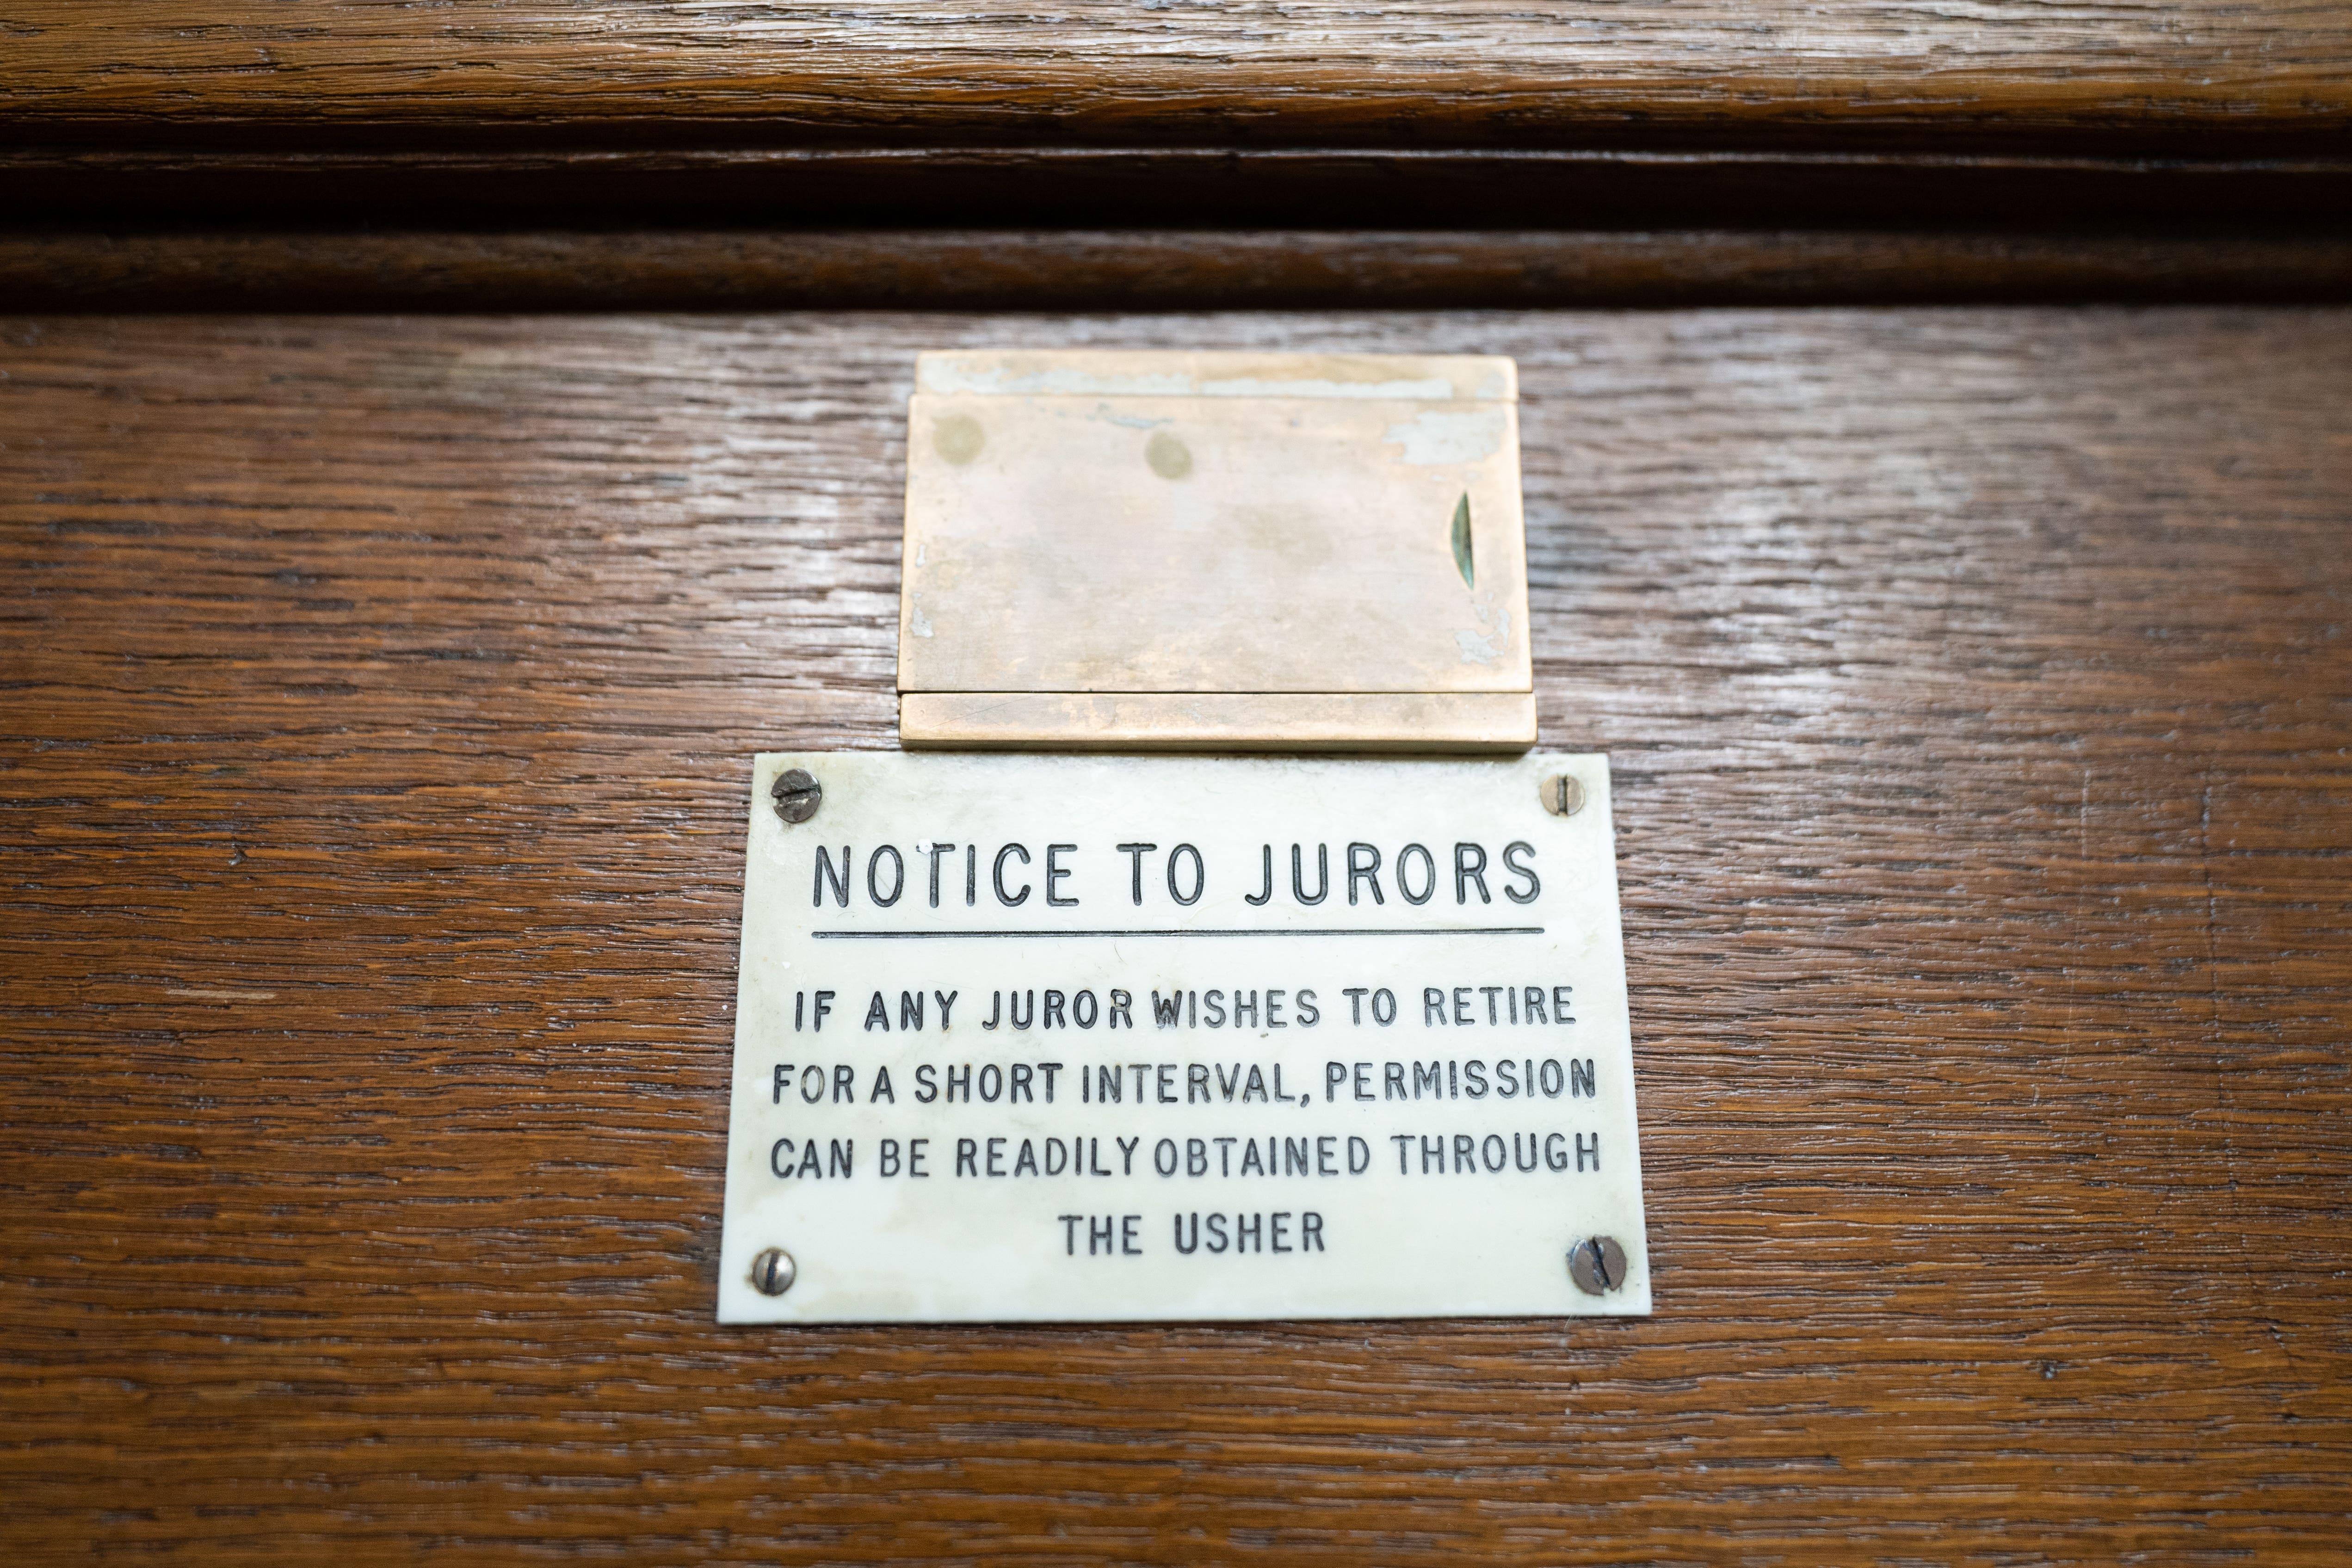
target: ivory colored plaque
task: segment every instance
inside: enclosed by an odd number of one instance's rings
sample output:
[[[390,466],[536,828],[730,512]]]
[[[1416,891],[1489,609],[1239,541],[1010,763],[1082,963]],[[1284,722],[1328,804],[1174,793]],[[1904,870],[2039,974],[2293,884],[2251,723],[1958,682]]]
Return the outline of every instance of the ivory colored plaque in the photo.
[[[1535,741],[1514,364],[1508,358],[1088,352],[924,353],[910,409],[899,662],[902,742],[909,746],[1106,750],[1524,750]]]
[[[843,753],[759,756],[753,771],[719,1310],[724,1322],[1192,1320],[1644,1314],[1651,1301],[1606,759],[1593,755],[1441,762]]]

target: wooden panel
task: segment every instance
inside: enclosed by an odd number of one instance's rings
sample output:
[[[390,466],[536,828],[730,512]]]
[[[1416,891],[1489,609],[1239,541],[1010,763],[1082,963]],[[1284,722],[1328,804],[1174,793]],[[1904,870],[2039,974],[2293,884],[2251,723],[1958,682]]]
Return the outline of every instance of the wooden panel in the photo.
[[[17,320],[0,329],[0,669],[6,671],[0,1063],[5,1080],[0,1536],[29,1561],[173,1552],[188,1563],[440,1560],[1571,1563],[2338,1562],[2352,1483],[2343,864],[2352,838],[2349,315],[2337,310],[1915,310],[1349,317]],[[1040,342],[1508,353],[1517,359],[1544,742],[1612,753],[1659,1312],[1643,1322],[721,1331],[710,1321],[746,763],[753,748],[889,745],[902,410],[917,348]]]
[[[926,145],[1009,138],[1217,144],[1539,144],[1622,133],[1645,145],[1686,137],[1811,141],[1924,130],[1980,142],[2008,134],[2140,145],[2198,138],[2318,145],[2352,124],[2352,10],[2342,5],[2188,0],[2156,6],[2095,0],[2063,8],[2010,0],[1958,8],[1928,0],[1853,0],[1765,9],[1727,0],[1633,0],[1596,12],[1458,0],[1315,10],[1237,0],[1172,9],[1082,0],[1045,15],[1012,7],[944,13],[910,0],[832,10],[709,6],[650,0],[585,7],[547,0],[411,6],[331,0],[292,11],[264,0],[227,0],[192,26],[184,7],[154,0],[16,0],[0,102],[17,127],[73,132],[250,125],[486,127],[533,133],[699,123],[756,127],[793,142],[915,136]]]

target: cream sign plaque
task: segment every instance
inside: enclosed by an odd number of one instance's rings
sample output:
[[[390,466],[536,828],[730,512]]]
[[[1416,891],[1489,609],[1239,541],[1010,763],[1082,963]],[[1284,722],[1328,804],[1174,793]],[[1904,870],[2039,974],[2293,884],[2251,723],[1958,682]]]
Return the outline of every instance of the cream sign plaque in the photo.
[[[1604,757],[1380,762],[845,752],[757,758],[749,838],[719,1313],[725,1322],[1155,1320],[1641,1314],[1651,1305],[1628,1017]]]

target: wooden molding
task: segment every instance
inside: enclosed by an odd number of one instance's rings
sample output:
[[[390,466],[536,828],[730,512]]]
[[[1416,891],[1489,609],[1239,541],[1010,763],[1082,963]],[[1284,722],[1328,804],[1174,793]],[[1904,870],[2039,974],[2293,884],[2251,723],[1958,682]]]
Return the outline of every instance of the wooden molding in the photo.
[[[640,0],[585,8],[554,0],[411,6],[325,0],[294,8],[260,0],[212,5],[197,26],[176,8],[120,0],[19,0],[0,64],[0,116],[24,136],[164,147],[211,132],[288,141],[530,145],[832,143],[1339,146],[2021,149],[2128,153],[2333,150],[2352,124],[2352,11],[2194,0],[2150,7],[2098,0],[2063,11],[2006,0],[1963,9],[1923,0],[1858,0],[1776,12],[1728,0],[1625,0],[1597,12],[1496,7],[1459,0],[1319,10],[1222,0],[1177,11],[1087,0],[1053,8],[943,12],[912,0],[842,8],[692,7]]]

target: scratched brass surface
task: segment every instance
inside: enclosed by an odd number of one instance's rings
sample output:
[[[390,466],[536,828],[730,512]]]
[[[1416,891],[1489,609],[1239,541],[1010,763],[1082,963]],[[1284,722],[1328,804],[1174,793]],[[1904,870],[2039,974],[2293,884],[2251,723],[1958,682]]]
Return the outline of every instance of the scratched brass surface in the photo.
[[[1383,748],[1532,743],[1532,691],[1513,366],[1498,357],[1091,352],[924,355],[910,404],[899,684],[907,694],[1038,694],[1045,701],[913,704],[914,744],[1297,747]],[[1180,693],[1220,701],[1058,702],[1055,694],[1136,697]],[[1318,698],[1307,705],[1238,700],[1269,692]],[[1452,710],[1452,694],[1517,697]],[[1405,702],[1321,701],[1335,694],[1381,694]]]
[[[908,749],[972,749],[1275,752],[1334,750],[1382,753],[1518,752],[1532,746],[1538,729],[1533,693],[1129,693],[929,692],[901,695],[900,742]]]

